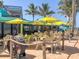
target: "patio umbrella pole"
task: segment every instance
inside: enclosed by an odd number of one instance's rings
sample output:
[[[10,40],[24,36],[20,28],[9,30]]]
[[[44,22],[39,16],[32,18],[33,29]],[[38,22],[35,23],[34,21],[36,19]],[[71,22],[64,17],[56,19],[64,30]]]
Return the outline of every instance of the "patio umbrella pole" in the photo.
[[[20,27],[20,33],[23,34],[23,24],[21,24]]]
[[[2,23],[1,26],[2,35],[1,36],[3,39],[4,33],[4,23]]]
[[[13,25],[11,23],[11,35],[13,35]]]

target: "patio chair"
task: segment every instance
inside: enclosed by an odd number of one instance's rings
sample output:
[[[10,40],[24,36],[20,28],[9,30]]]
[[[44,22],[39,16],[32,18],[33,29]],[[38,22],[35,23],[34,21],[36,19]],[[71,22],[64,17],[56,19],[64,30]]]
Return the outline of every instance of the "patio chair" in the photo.
[[[68,39],[69,41],[69,33],[70,32],[66,31],[64,33],[64,39]]]
[[[36,42],[39,41],[43,40],[39,38],[43,37],[41,36],[44,34],[41,32],[36,32],[38,33],[34,33],[33,38]],[[38,49],[40,45],[38,43],[35,48],[36,49]]]
[[[38,32],[35,32],[33,35],[33,37],[34,41],[38,41]]]
[[[32,40],[33,42],[33,34],[29,35],[25,35],[24,38],[26,43],[31,43]]]
[[[42,41],[49,37],[47,33],[47,31],[43,32],[45,33],[40,32],[38,35],[38,41]],[[38,43],[36,46],[36,48],[37,50],[39,46],[43,47],[42,46],[41,44],[39,45]]]
[[[7,36],[3,37],[3,50],[6,50],[8,43],[9,40],[13,38],[12,35],[5,35]],[[9,51],[9,46],[8,49]]]
[[[55,52],[59,47],[60,50],[60,42],[62,38],[62,33],[60,32],[56,32],[52,35],[54,36],[49,39],[53,38],[51,42],[53,43],[51,46],[51,53]]]

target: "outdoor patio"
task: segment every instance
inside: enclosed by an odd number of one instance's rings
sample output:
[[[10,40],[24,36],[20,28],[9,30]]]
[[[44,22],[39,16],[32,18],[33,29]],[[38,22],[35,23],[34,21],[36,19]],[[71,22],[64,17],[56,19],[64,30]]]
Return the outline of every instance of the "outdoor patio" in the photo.
[[[46,0],[42,1],[36,0],[26,0],[20,1],[16,0],[16,1],[5,0],[0,0],[0,59],[79,59],[79,22],[78,24],[79,20],[79,0],[55,0],[51,2],[52,1]]]
[[[59,53],[54,53],[52,54],[48,52],[46,52],[46,59],[79,59],[79,39],[78,41],[76,40],[71,40],[69,43],[69,40],[65,40],[65,50],[63,51],[59,51]],[[27,59],[43,59],[42,56],[42,50],[26,50],[27,56],[26,55]],[[0,59],[10,59],[10,57],[0,57]],[[26,58],[21,58],[24,59]]]

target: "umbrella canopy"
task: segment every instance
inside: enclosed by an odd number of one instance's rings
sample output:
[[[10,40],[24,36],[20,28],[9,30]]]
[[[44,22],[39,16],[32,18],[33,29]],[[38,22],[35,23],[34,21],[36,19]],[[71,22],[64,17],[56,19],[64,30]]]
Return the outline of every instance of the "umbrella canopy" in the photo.
[[[5,23],[10,24],[27,24],[29,22],[25,20],[23,20],[20,18],[16,18],[16,19],[5,22]]]
[[[51,23],[45,23],[45,25],[50,26],[53,24]]]
[[[21,25],[20,28],[21,26],[21,31],[20,31],[22,35],[23,33],[23,24],[28,24],[29,22],[20,18],[16,18],[16,19],[8,21],[7,21],[4,23],[11,24],[21,24]]]
[[[35,22],[30,22],[31,25],[51,25],[51,23],[48,23],[40,21],[33,21]]]
[[[0,22],[4,22],[9,21],[17,18],[11,17],[0,17]]]
[[[53,17],[43,17],[45,18],[41,18],[40,21],[47,22],[48,23],[52,23],[56,21],[57,21],[59,20]]]
[[[65,26],[66,24],[67,23],[60,21],[56,22],[52,24],[55,25],[59,26],[64,24]]]
[[[39,21],[33,21],[29,23],[32,25],[44,25],[44,23]]]

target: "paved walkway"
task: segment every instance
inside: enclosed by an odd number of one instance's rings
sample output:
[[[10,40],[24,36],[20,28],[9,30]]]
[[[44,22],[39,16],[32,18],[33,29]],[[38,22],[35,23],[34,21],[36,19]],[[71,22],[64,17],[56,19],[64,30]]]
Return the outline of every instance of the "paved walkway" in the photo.
[[[46,54],[47,52],[46,57],[47,55],[47,59],[79,59],[79,42],[75,41],[77,40],[72,40],[70,43],[67,39],[65,42],[65,50],[63,51],[61,51],[57,53],[52,54],[47,51]],[[42,59],[42,51],[40,50],[26,50],[27,56],[26,55],[27,59]],[[10,57],[0,57],[0,59],[10,59]],[[26,58],[25,57],[25,59],[26,59]]]

